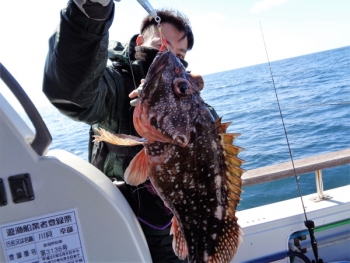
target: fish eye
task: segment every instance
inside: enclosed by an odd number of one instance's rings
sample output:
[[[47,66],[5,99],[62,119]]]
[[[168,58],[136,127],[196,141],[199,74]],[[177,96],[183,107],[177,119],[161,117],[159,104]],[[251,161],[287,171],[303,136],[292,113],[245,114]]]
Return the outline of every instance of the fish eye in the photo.
[[[181,82],[178,86],[180,91],[182,94],[186,94],[188,89],[189,89],[189,88],[186,82]]]
[[[179,96],[180,98],[184,98],[190,96],[192,92],[192,86],[190,83],[190,82],[183,78],[176,78],[173,83],[174,87],[174,90],[175,94]]]

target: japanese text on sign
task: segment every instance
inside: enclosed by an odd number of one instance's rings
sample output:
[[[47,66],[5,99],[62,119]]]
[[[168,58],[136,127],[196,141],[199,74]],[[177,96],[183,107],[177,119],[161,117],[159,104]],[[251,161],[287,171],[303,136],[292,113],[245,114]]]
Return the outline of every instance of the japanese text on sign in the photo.
[[[59,212],[3,225],[0,226],[2,242],[7,263],[19,263],[23,262],[42,263],[65,263],[84,263],[86,259],[80,233],[81,232],[76,208],[68,211]]]

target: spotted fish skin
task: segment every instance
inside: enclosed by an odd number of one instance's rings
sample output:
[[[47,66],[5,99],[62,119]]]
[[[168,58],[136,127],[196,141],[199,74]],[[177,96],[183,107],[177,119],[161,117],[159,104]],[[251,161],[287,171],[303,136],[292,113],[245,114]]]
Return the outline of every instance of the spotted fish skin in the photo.
[[[232,165],[226,161],[226,154],[221,137],[218,132],[225,132],[228,127],[214,120],[200,95],[201,81],[186,72],[177,58],[170,51],[159,55],[151,67],[146,80],[140,102],[136,107],[134,115],[134,123],[138,133],[150,142],[144,145],[147,157],[148,175],[154,187],[159,195],[174,214],[174,219],[172,231],[174,235],[174,250],[181,259],[188,255],[189,262],[230,262],[242,237],[235,213],[241,191],[241,181],[240,176],[242,172],[238,166],[242,163],[240,159],[236,158],[238,163],[236,175],[229,171],[227,167]],[[230,156],[235,157],[240,149],[236,146],[237,152]],[[236,135],[227,145],[232,146],[232,142]],[[228,180],[234,176],[233,183]]]
[[[200,95],[200,91],[203,87],[203,79],[199,76],[195,76],[187,73],[180,62],[172,52],[165,52],[158,55],[152,64],[147,75],[142,93],[134,111],[134,124],[137,132],[148,141],[143,143],[144,148],[131,162],[125,173],[125,181],[130,184],[137,185],[149,178],[156,191],[174,215],[170,234],[174,234],[173,247],[176,254],[180,259],[188,258],[188,262],[214,262],[227,263],[231,261],[241,240],[242,234],[235,215],[240,198],[242,181],[241,176],[243,171],[239,166],[244,162],[236,156],[243,149],[231,144],[239,134],[225,133],[230,123],[221,123],[221,118],[215,121]]]

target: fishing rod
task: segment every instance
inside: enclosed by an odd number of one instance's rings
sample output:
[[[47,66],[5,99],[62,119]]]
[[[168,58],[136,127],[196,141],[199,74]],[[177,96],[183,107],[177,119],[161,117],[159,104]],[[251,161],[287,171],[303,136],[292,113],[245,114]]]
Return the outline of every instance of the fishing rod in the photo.
[[[148,0],[137,0],[137,1],[149,14],[150,15],[155,19],[157,19],[157,14],[153,7],[151,5]]]
[[[270,72],[273,85],[277,102],[281,119],[284,130],[286,140],[293,169],[294,174],[298,188],[299,193],[304,213],[305,219],[304,223],[308,230],[310,236],[311,244],[315,258],[316,261],[313,260],[312,263],[323,263],[323,259],[319,259],[318,252],[318,248],[316,239],[314,233],[315,224],[312,220],[308,220],[303,200],[299,182],[294,163],[294,161],[290,145],[286,128],[282,112],[274,79],[268,54],[264,36],[263,33],[261,22],[260,23],[260,27],[264,44],[266,54]]]

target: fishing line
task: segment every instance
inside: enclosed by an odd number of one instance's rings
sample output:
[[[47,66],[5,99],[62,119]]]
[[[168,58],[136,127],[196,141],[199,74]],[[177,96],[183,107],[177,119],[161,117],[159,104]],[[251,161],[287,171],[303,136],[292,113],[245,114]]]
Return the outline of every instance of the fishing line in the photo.
[[[168,46],[165,39],[162,34],[161,29],[161,18],[158,16],[157,15],[154,19],[157,23],[157,27],[160,34],[161,42],[161,47],[166,46],[167,49],[168,47]],[[137,89],[136,83],[133,70],[132,67],[132,65],[130,57],[130,43],[129,45],[129,49],[127,53],[129,62],[129,64],[132,76],[135,89]]]
[[[133,70],[132,67],[132,65],[130,57],[130,45],[129,43],[128,53],[127,51],[128,56],[129,64],[131,72],[134,85],[135,89],[137,89],[136,83]]]
[[[291,149],[288,137],[287,131],[285,125],[283,116],[278,96],[277,90],[275,84],[273,75],[272,71],[268,54],[266,45],[262,29],[261,22],[260,23],[260,27],[264,44],[266,54],[268,62],[270,72],[277,102],[280,115],[283,126],[284,131],[286,140],[287,142],[289,153],[293,169],[294,174],[298,188],[299,193],[306,221],[308,220],[307,217],[305,208],[299,183],[297,176]]]
[[[295,167],[291,149],[289,141],[288,136],[283,117],[282,111],[280,105],[278,96],[271,67],[269,58],[265,41],[261,24],[261,21],[260,23],[260,27],[264,44],[266,54],[270,71],[271,76],[275,93],[282,123],[283,125],[285,135],[289,151],[291,161],[293,168],[293,170],[297,185],[304,213],[305,219],[304,223],[305,225],[308,229],[310,237],[311,244],[314,254],[316,262],[317,263],[323,263],[323,260],[318,258],[318,253],[317,242],[314,235],[314,228],[315,226],[313,221],[307,219],[307,216],[303,200],[298,178]]]
[[[172,51],[165,38],[162,33],[161,19],[158,15],[154,17],[154,19],[157,24],[157,28],[159,32],[161,45],[159,51],[159,52],[163,52],[165,48],[168,51]],[[129,43],[129,48],[127,53],[128,57],[128,63],[130,67],[131,72],[134,86],[134,89],[137,90],[138,88],[136,85],[136,83],[131,61],[130,56],[130,45]],[[130,102],[131,106],[135,106],[136,104],[137,99],[135,99]],[[140,86],[139,87],[140,89]]]

